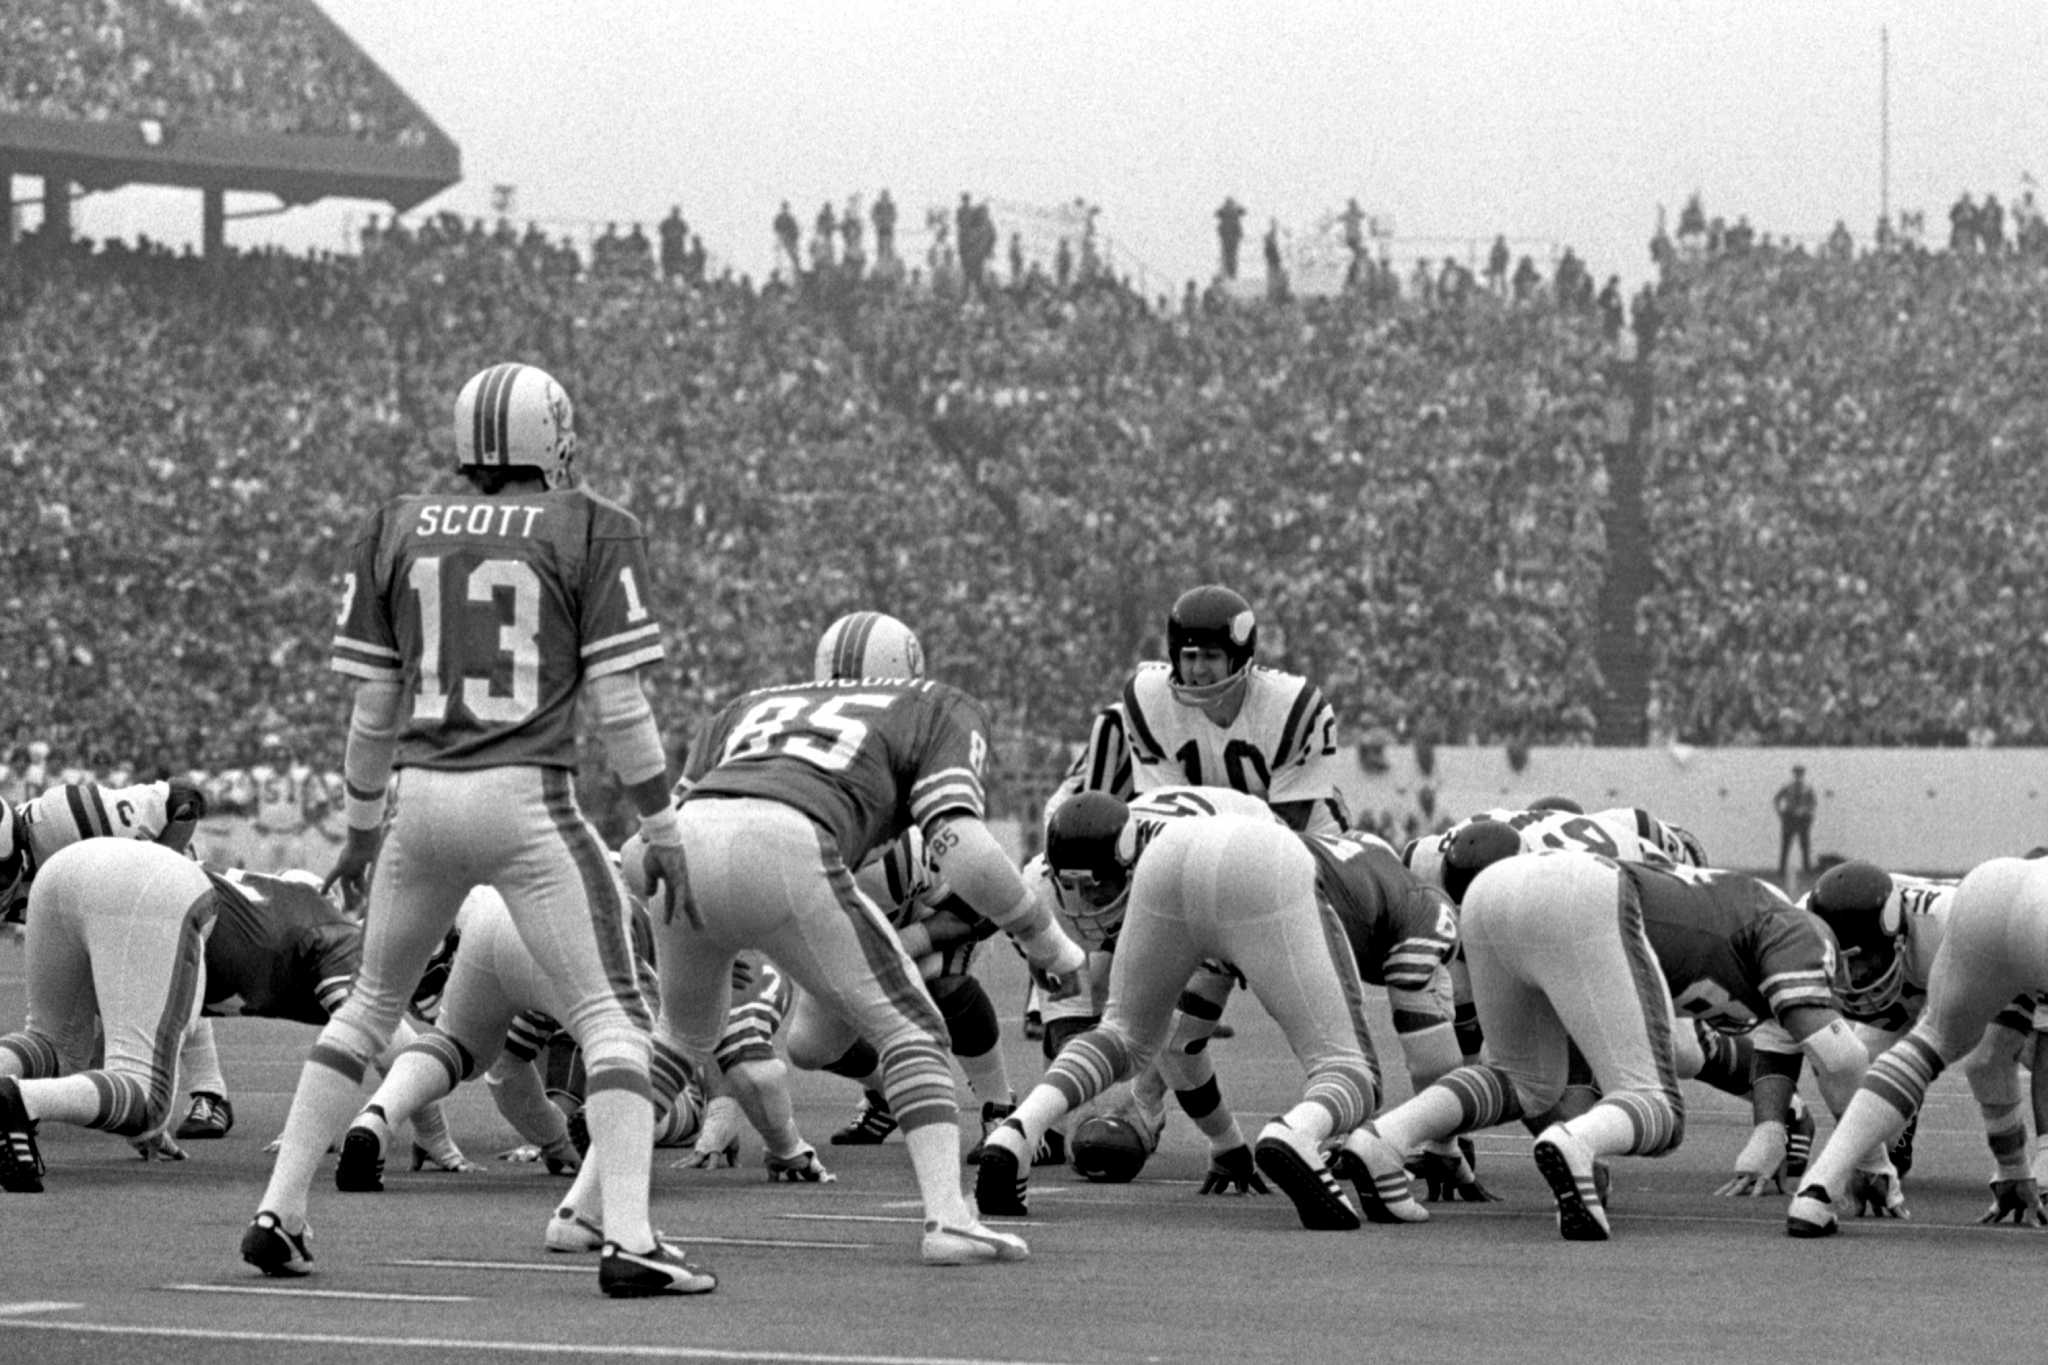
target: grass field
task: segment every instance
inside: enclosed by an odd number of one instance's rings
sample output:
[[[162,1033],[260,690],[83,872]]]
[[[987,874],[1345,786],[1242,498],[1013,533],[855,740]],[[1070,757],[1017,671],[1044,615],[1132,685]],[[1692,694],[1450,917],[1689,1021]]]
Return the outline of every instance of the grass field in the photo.
[[[317,1273],[304,1281],[266,1281],[238,1261],[236,1244],[269,1168],[261,1146],[278,1130],[311,1029],[226,1020],[218,1032],[239,1122],[226,1141],[192,1144],[185,1164],[141,1164],[118,1138],[52,1125],[43,1130],[48,1193],[0,1196],[0,1362],[528,1361],[1075,1362],[1278,1361],[1527,1362],[2036,1360],[2048,1233],[1977,1226],[1988,1167],[1972,1106],[1955,1077],[1942,1079],[1923,1120],[1908,1223],[1856,1223],[1827,1243],[1793,1242],[1783,1234],[1784,1200],[1720,1200],[1711,1195],[1747,1132],[1746,1112],[1728,1098],[1692,1087],[1685,1145],[1668,1158],[1617,1162],[1611,1243],[1564,1244],[1519,1128],[1480,1136],[1481,1172],[1506,1203],[1443,1208],[1428,1226],[1338,1234],[1302,1232],[1284,1198],[1198,1197],[1206,1146],[1177,1114],[1160,1152],[1135,1184],[1095,1187],[1059,1169],[1035,1174],[1030,1219],[1007,1222],[1030,1239],[1032,1259],[1016,1265],[934,1270],[919,1263],[915,1193],[901,1141],[855,1150],[824,1145],[856,1098],[844,1081],[798,1077],[798,1117],[840,1179],[829,1186],[768,1185],[751,1132],[737,1170],[674,1170],[675,1153],[656,1154],[656,1221],[720,1270],[721,1289],[702,1298],[646,1302],[603,1301],[589,1259],[547,1255],[540,1237],[560,1180],[491,1158],[515,1140],[476,1086],[452,1102],[458,1139],[487,1169],[467,1175],[393,1173],[383,1195],[338,1195],[324,1176],[312,1208]],[[1240,1036],[1216,1047],[1226,1094],[1250,1130],[1292,1099],[1300,1077],[1275,1028],[1248,998],[1230,1009]],[[0,939],[0,1022],[21,1018],[21,948]],[[1007,1015],[1022,993],[1014,959],[991,952],[992,988]],[[1015,1080],[1036,1077],[1036,1044],[1006,1042]]]

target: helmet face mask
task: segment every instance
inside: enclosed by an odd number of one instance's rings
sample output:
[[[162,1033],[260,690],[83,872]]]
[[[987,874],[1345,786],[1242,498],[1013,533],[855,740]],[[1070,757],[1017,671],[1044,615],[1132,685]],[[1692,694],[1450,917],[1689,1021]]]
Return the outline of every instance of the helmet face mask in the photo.
[[[1185,705],[1204,705],[1223,700],[1245,686],[1256,649],[1257,625],[1251,606],[1240,594],[1220,585],[1205,585],[1185,591],[1174,603],[1167,621],[1167,649],[1174,695]],[[1220,650],[1228,663],[1224,677],[1207,682],[1194,682],[1186,675],[1187,652]]]
[[[858,611],[839,616],[821,636],[814,655],[813,681],[828,681],[866,678],[915,680],[925,676],[925,657],[918,637],[903,621],[881,612]]]
[[[1903,927],[1889,911],[1894,888],[1890,875],[1868,862],[1853,860],[1829,869],[1816,883],[1808,899],[1808,908],[1826,924],[1838,944],[1841,967],[1838,994],[1845,1011],[1866,1017],[1884,1011],[1897,1001],[1904,989]]]
[[[573,486],[577,480],[574,462],[577,449],[573,406],[563,388],[545,371],[530,365],[510,363],[491,366],[466,382],[455,401],[454,418],[458,471],[494,470],[534,472],[554,490]]]
[[[1094,936],[1093,947],[1100,947],[1122,923],[1130,891],[1130,870],[1119,853],[1130,810],[1122,800],[1105,792],[1088,791],[1075,794],[1062,803],[1048,822],[1045,856],[1063,907],[1083,937]]]

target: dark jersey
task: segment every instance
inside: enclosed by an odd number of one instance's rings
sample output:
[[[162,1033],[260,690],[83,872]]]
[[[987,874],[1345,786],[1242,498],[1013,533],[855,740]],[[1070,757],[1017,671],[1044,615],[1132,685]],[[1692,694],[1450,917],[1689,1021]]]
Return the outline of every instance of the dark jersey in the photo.
[[[1335,911],[1346,932],[1361,976],[1366,983],[1408,990],[1425,989],[1438,967],[1452,955],[1458,936],[1453,904],[1445,893],[1424,883],[1403,865],[1398,854],[1372,835],[1350,834],[1302,836],[1316,863],[1318,891]]]
[[[238,870],[228,874],[207,873],[214,884],[217,916],[206,950],[205,1014],[244,1015],[323,1025],[350,989],[361,957],[361,929],[312,887],[296,881]]]
[[[777,801],[803,811],[829,832],[847,866],[856,868],[871,851],[915,824],[928,834],[939,816],[957,812],[980,818],[985,814],[984,774],[989,756],[985,719],[979,705],[958,689],[937,681],[864,679],[805,683],[758,690],[729,702],[697,737],[684,764],[682,802],[719,797],[756,797]]]
[[[1665,869],[1637,863],[1617,863],[1625,897],[1633,892],[1677,1009],[1725,1032],[1746,1032],[1770,1015],[1782,1022],[1787,1012],[1800,1006],[1834,1009],[1835,953],[1833,943],[1813,916],[1793,906],[1768,885],[1739,872]]]
[[[395,765],[467,769],[512,765],[575,766],[578,695],[584,679],[648,665],[663,656],[658,627],[646,603],[645,542],[633,514],[579,487],[519,495],[409,495],[393,499],[373,514],[352,552],[332,655],[335,670],[360,680],[401,682],[404,692]]]

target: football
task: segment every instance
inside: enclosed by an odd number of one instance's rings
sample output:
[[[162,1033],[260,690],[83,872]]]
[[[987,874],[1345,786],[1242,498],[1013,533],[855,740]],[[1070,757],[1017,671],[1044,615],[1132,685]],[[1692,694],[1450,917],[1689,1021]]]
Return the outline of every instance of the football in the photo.
[[[1139,1173],[1148,1158],[1149,1150],[1140,1131],[1126,1119],[1098,1115],[1085,1120],[1075,1129],[1070,1142],[1073,1169],[1087,1180],[1102,1183],[1128,1183]]]

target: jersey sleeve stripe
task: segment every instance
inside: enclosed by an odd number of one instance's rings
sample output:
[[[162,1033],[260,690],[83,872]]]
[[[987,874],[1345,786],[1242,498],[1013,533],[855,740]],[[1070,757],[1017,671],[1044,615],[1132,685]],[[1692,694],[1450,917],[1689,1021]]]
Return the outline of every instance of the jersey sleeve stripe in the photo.
[[[586,679],[608,675],[636,668],[659,661],[664,657],[664,651],[658,639],[648,646],[632,652],[615,655],[601,660],[585,660],[584,675]]]
[[[72,819],[80,837],[106,836],[111,832],[111,826],[97,789],[83,783],[73,783],[66,786],[66,797]]]
[[[581,647],[581,656],[587,660],[631,646],[640,646],[651,640],[658,642],[659,634],[659,624],[651,621],[645,625],[587,642]]]
[[[1272,766],[1277,769],[1294,761],[1304,748],[1312,717],[1323,706],[1320,691],[1315,685],[1305,682],[1298,691],[1280,732],[1279,740],[1272,756]]]
[[[331,668],[335,672],[364,681],[379,682],[396,682],[402,679],[402,672],[396,668],[381,667],[337,657],[331,661]]]
[[[1140,706],[1135,688],[1137,674],[1125,683],[1123,698],[1126,725],[1134,758],[1142,757],[1147,761],[1157,761],[1163,757],[1163,747],[1150,729]]]
[[[344,655],[358,657],[371,662],[384,662],[396,666],[402,657],[397,649],[346,636],[337,635],[332,639],[331,652],[337,656]]]

